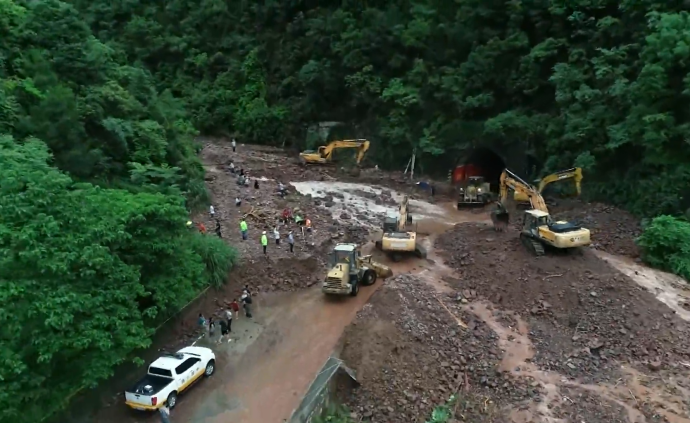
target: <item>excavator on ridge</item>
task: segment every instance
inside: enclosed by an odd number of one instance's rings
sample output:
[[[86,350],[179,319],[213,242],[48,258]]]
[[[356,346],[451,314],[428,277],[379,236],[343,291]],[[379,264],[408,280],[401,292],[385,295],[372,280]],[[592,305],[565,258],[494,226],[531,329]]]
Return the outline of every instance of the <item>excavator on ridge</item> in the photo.
[[[522,229],[520,235],[521,241],[525,247],[535,255],[540,256],[545,254],[545,246],[565,250],[591,245],[590,230],[566,221],[553,221],[545,202],[539,191],[506,168],[500,178],[500,192],[496,210],[491,212],[491,218],[497,231],[503,225],[507,224],[509,220],[509,213],[505,206],[510,189],[527,197],[532,208],[525,211]]]
[[[317,150],[306,150],[300,153],[299,161],[301,165],[318,164],[322,165],[330,163],[332,160],[333,151],[337,149],[352,148],[357,149],[355,156],[356,164],[359,165],[363,159],[370,146],[370,142],[365,139],[356,139],[352,140],[343,140],[333,141],[325,146],[319,146]]]
[[[552,183],[573,178],[578,197],[581,193],[581,182],[583,178],[582,169],[578,167],[568,169],[556,172],[546,176],[538,181],[538,186],[534,188],[541,194],[548,185]],[[529,199],[527,195],[515,190],[514,197],[515,202],[521,205],[529,205]]]
[[[385,252],[396,262],[401,260],[403,254],[407,254],[412,253],[421,258],[426,258],[426,252],[422,246],[417,242],[417,235],[416,226],[413,227],[413,221],[412,216],[409,212],[408,207],[409,200],[408,196],[404,196],[399,207],[399,211],[397,215],[388,215],[384,218],[383,227],[383,232],[381,240],[376,242],[376,247]]]

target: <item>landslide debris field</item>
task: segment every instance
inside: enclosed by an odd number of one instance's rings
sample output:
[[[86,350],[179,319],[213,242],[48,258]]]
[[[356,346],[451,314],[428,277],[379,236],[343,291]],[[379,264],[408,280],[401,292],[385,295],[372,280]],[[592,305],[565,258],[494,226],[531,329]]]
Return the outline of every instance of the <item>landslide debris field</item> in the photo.
[[[520,245],[515,228],[499,234],[486,224],[464,223],[437,238],[435,246],[453,273],[443,272],[447,289],[435,290],[424,279],[412,274],[396,276],[379,289],[343,336],[342,358],[359,373],[361,388],[341,394],[357,418],[374,422],[426,422],[434,407],[445,402],[454,392],[458,397],[451,407],[457,421],[478,422],[690,422],[690,329],[688,323],[654,297],[660,293],[649,292],[599,257],[594,249],[535,258]],[[636,231],[635,225],[611,227],[605,234],[594,232],[599,248],[617,253],[619,240],[634,255],[630,238]],[[616,216],[625,216],[596,205],[586,213],[593,229],[599,218],[607,224],[616,224]]]
[[[457,422],[666,422],[690,423],[690,336],[685,283],[640,266],[634,239],[641,229],[633,218],[612,207],[573,200],[556,202],[552,214],[577,221],[592,230],[594,246],[579,252],[533,257],[519,243],[517,222],[502,234],[492,231],[486,210],[457,211],[452,196],[429,197],[401,174],[364,169],[357,178],[336,167],[298,167],[295,153],[267,147],[241,146],[233,154],[228,143],[205,140],[202,155],[207,174],[206,180],[225,239],[240,250],[243,259],[220,290],[211,290],[186,310],[154,348],[171,350],[194,341],[199,333],[196,323],[197,314],[222,316],[223,304],[237,295],[246,283],[256,292],[256,343],[241,332],[234,343],[217,351],[224,363],[214,378],[187,395],[174,411],[180,420],[195,423],[228,421],[274,423],[287,419],[316,373],[330,353],[330,341],[319,343],[318,351],[305,344],[323,337],[333,338],[333,347],[351,317],[360,311],[341,337],[339,354],[357,373],[361,386],[353,391],[340,390],[340,398],[352,411],[353,422],[426,422],[435,406],[441,405],[453,394],[458,398],[450,407]],[[375,251],[375,257],[392,266],[395,276],[361,291],[359,299],[328,300],[317,291],[326,271],[327,252],[338,242],[360,242],[370,252],[374,232],[386,212],[395,210],[402,194],[410,195],[411,214],[417,220],[429,258],[391,263]],[[264,229],[270,237],[283,208],[298,209],[314,222],[315,233],[305,240],[295,227],[280,227],[284,244],[288,229],[296,230],[295,255],[270,243],[268,258],[262,254],[259,238]],[[120,395],[109,393],[107,404],[93,421],[122,423],[144,421],[140,415],[123,415]],[[227,165],[231,162],[259,180],[260,188],[238,186]],[[194,217],[212,233],[215,222],[206,212]],[[250,239],[241,241],[239,219],[246,214]],[[276,191],[278,180],[289,186],[290,194],[283,200]],[[254,404],[281,404],[270,411]],[[242,198],[242,207],[235,207],[235,197]],[[241,379],[262,374],[255,380]],[[452,192],[446,186],[437,191]]]

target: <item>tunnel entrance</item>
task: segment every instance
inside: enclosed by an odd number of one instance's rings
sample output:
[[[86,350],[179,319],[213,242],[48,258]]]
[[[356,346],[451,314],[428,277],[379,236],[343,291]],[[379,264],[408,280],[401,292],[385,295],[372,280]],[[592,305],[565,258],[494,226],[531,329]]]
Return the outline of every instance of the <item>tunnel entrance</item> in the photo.
[[[498,186],[501,174],[506,167],[506,165],[502,157],[489,148],[481,147],[473,150],[467,158],[464,164],[467,165],[471,164],[479,168],[486,181],[491,184],[492,189],[496,189]]]

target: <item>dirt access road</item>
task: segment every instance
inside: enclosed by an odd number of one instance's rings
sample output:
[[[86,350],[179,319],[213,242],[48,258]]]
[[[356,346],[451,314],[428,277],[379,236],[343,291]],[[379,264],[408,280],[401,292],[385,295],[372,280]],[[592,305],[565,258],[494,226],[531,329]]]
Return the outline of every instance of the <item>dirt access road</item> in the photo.
[[[284,152],[269,148],[240,146],[234,155],[228,145],[208,142],[202,153],[207,172],[206,178],[225,239],[242,251],[242,265],[231,273],[227,286],[218,291],[213,291],[188,308],[177,321],[172,322],[169,335],[145,354],[152,360],[160,349],[172,350],[195,341],[198,334],[195,324],[198,313],[220,317],[223,302],[236,296],[246,283],[256,292],[256,308],[254,321],[242,319],[234,323],[232,342],[220,345],[199,341],[199,345],[210,345],[219,357],[216,374],[181,397],[173,413],[173,421],[204,423],[231,421],[245,423],[279,423],[288,418],[310,383],[336,347],[345,328],[382,282],[361,291],[359,297],[328,299],[321,294],[319,284],[325,272],[326,252],[337,242],[367,243],[364,249],[373,250],[371,230],[379,226],[383,214],[396,210],[403,191],[410,194],[412,207],[419,211],[420,231],[439,234],[461,220],[486,220],[482,214],[457,215],[450,204],[431,204],[425,201],[426,195],[415,190],[414,185],[397,175],[365,171],[357,178],[337,174],[337,169],[302,168],[291,162]],[[261,231],[266,230],[270,235],[277,217],[284,207],[298,208],[315,222],[315,236],[305,239],[298,235],[295,255],[270,243],[268,260],[262,256],[259,240]],[[77,422],[119,423],[156,421],[156,417],[130,411],[122,404],[120,392],[141,375],[143,368],[124,373],[100,399],[101,407],[84,418],[84,413],[74,413],[66,420]],[[230,160],[259,180],[260,189],[239,187],[227,169]],[[390,263],[396,273],[419,271],[432,266],[433,261],[411,265]],[[253,213],[249,220],[249,241],[242,242],[238,229],[239,216],[249,212]],[[275,191],[278,179],[298,190],[282,200]],[[210,231],[215,224],[209,215],[202,213],[193,220],[203,222]],[[244,201],[239,208],[234,205],[235,196]],[[283,238],[288,230],[297,228],[280,228]]]

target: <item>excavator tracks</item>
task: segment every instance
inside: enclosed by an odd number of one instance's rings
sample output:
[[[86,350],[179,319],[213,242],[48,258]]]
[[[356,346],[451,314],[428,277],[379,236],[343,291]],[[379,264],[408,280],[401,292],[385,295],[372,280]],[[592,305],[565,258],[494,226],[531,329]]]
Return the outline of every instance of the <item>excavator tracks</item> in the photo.
[[[545,253],[544,247],[542,243],[527,236],[521,233],[520,238],[523,245],[536,256],[543,256]]]

